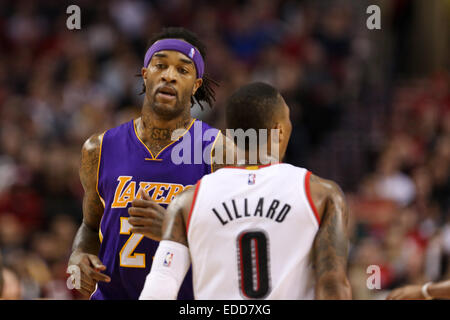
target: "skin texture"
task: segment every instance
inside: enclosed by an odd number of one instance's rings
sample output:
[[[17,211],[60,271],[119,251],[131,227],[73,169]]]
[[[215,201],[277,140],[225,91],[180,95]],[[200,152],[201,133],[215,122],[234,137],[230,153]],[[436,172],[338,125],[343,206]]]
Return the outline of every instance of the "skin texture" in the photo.
[[[388,295],[387,300],[425,300],[425,297],[422,293],[422,285],[408,285],[394,290]],[[441,282],[433,283],[429,285],[427,290],[429,295],[434,299],[450,299],[450,280],[442,281]]]
[[[197,79],[195,67],[191,60],[187,59],[183,54],[175,51],[160,51],[153,56],[149,64],[148,68],[142,68],[142,75],[146,89],[142,115],[136,122],[138,135],[154,155],[161,151],[164,147],[172,142],[171,137],[174,130],[186,127],[191,123],[192,119],[190,115],[191,102],[191,98],[202,84],[202,79]],[[176,96],[172,99],[165,97],[160,93],[168,90]]]
[[[351,287],[346,274],[348,251],[348,233],[347,229],[348,219],[348,211],[343,193],[337,184],[332,181],[320,178],[314,175],[310,175],[310,187],[311,197],[319,215],[321,223],[313,245],[313,265],[316,281],[315,298],[320,300],[339,299],[352,299]]]
[[[314,242],[312,252],[312,259],[316,282],[315,293],[315,299],[352,299],[351,287],[346,274],[348,250],[348,233],[347,229],[348,219],[348,211],[343,193],[337,184],[332,181],[310,175],[310,190],[312,199],[320,219],[321,223]],[[179,194],[169,206],[163,224],[163,240],[175,241],[187,246],[186,224],[196,188],[191,188]],[[279,139],[280,158],[284,157],[292,126],[289,117],[289,110],[283,99],[283,106],[273,127],[280,129]]]
[[[195,191],[195,188],[189,188],[176,196],[169,206],[162,227],[163,236],[161,237],[165,240],[169,240],[173,241],[178,242],[186,246],[188,246],[186,231],[186,223],[192,203]]]
[[[128,221],[132,225],[131,232],[143,234],[152,239],[157,241],[161,241],[161,230],[163,218],[164,218],[165,210],[164,208],[152,200],[150,196],[146,193],[140,191],[141,195],[141,199],[134,199],[131,206],[128,210],[130,217]]]
[[[174,51],[160,51],[153,56],[147,68],[142,68],[142,74],[146,88],[146,95],[141,117],[136,120],[136,129],[140,138],[155,156],[166,146],[172,142],[172,131],[182,128],[187,129],[192,121],[190,114],[191,98],[202,84],[202,79],[196,79],[196,70],[194,64],[181,53]],[[141,200],[134,200],[129,211],[130,217],[129,221],[132,226],[131,232],[142,234],[149,238],[159,241],[161,237],[161,225],[165,210],[147,196],[143,196]],[[175,99],[168,99],[158,94],[161,90],[169,90],[177,95]],[[215,164],[212,170],[216,170],[224,165]]]
[[[81,273],[81,288],[77,289],[83,296],[90,296],[94,290],[95,286],[98,281],[104,281],[109,282],[110,278],[102,273],[106,268],[98,258],[98,254],[100,243],[98,233],[101,219],[104,209],[96,190],[98,165],[101,141],[101,135],[95,134],[88,139],[82,147],[81,164],[79,172],[81,182],[84,189],[83,204],[83,221],[75,237],[73,245],[73,251],[69,260],[69,266],[74,265],[79,266]]]
[[[148,68],[142,68],[142,76],[146,87],[146,91],[141,116],[135,121],[136,131],[139,137],[155,157],[166,146],[171,143],[172,134],[174,130],[187,128],[192,120],[190,115],[191,103],[191,98],[202,84],[202,79],[197,79],[194,64],[181,53],[174,51],[160,51],[154,55],[149,64]],[[73,245],[73,251],[69,261],[69,265],[77,265],[81,271],[81,287],[78,291],[85,296],[90,296],[94,290],[98,281],[110,281],[109,277],[101,272],[107,270],[98,257],[100,245],[98,233],[104,208],[97,191],[97,179],[99,158],[101,142],[101,134],[94,134],[83,144],[80,171],[80,179],[84,188],[83,207],[83,221],[76,235]],[[148,195],[141,195],[141,199],[135,199],[129,209],[129,222],[132,226],[131,232],[142,234],[149,238],[159,241],[161,237],[161,227],[164,215],[165,209],[152,200]],[[170,91],[175,97],[171,97],[160,93]],[[220,165],[214,168],[218,169]]]
[[[272,129],[279,129],[279,153],[280,157],[279,161],[283,159],[287,149],[288,144],[292,131],[292,124],[290,120],[290,109],[281,95],[279,95],[279,100],[281,105],[280,112],[276,113],[274,119],[275,122]],[[271,142],[269,138],[267,150],[271,150]]]
[[[237,155],[236,147],[234,143],[231,139],[221,132],[218,136],[216,142],[212,151],[212,168],[213,166],[212,173],[223,167],[235,164]],[[229,159],[230,157],[231,163],[227,163],[227,157],[230,153]]]

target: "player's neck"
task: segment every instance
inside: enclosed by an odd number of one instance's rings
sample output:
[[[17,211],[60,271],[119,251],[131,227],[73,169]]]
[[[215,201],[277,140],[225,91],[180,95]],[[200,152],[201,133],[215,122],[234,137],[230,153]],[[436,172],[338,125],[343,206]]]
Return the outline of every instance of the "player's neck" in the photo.
[[[264,166],[269,164],[278,163],[280,162],[280,158],[269,154],[264,154],[263,152],[261,155],[258,149],[256,152],[252,154],[252,152],[247,151],[239,153],[239,150],[237,156],[237,160],[236,167],[258,166]]]
[[[172,137],[174,131],[178,129],[187,129],[192,121],[190,113],[184,113],[172,119],[165,119],[159,116],[147,108],[142,113],[141,117],[136,120],[135,123],[137,133],[140,138],[150,149],[152,153],[156,153],[177,138],[179,136]]]

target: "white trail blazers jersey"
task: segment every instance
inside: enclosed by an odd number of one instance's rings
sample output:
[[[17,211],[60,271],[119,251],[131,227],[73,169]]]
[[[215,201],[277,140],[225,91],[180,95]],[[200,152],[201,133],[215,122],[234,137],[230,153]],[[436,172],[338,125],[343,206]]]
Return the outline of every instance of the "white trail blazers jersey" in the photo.
[[[196,299],[221,299],[225,300],[246,299],[314,299],[314,275],[312,269],[311,250],[320,222],[309,192],[309,178],[311,173],[305,169],[286,164],[279,163],[268,166],[233,168],[223,168],[212,174],[204,176],[196,186],[193,203],[187,222],[187,233],[192,262],[194,294]]]

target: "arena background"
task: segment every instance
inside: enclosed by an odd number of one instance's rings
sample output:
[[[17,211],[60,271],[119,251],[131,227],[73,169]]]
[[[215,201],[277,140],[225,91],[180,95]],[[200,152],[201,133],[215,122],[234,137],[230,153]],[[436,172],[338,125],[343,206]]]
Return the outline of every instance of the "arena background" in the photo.
[[[140,71],[148,39],[165,26],[184,26],[196,32],[208,46],[207,73],[220,82],[215,108],[202,111],[196,106],[192,115],[220,128],[224,128],[224,101],[234,89],[251,81],[264,81],[274,85],[281,91],[291,109],[293,131],[286,162],[307,168],[317,175],[335,180],[345,191],[351,212],[351,247],[348,271],[355,299],[382,299],[390,289],[401,285],[450,278],[450,95],[449,90],[450,24],[450,0],[319,1],[265,0],[247,1],[133,0],[97,1],[0,1],[0,247],[6,269],[4,299],[81,299],[77,293],[66,288],[66,268],[73,238],[81,220],[82,189],[78,175],[81,146],[87,137],[122,123],[138,115],[142,104]],[[68,30],[66,9],[71,3],[81,7],[81,30]],[[381,30],[368,30],[366,9],[371,3],[381,7]],[[369,290],[366,285],[368,265],[379,265],[381,270],[381,290]]]

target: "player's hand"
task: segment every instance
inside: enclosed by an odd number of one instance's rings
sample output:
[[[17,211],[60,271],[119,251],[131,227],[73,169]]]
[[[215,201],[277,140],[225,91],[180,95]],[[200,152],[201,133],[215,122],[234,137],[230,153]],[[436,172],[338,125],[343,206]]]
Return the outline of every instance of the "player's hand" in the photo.
[[[100,272],[106,270],[106,267],[100,260],[96,255],[86,253],[78,251],[74,251],[71,256],[68,264],[69,266],[74,265],[78,266],[80,270],[80,288],[76,288],[82,295],[88,297],[94,292],[95,286],[99,281],[110,282],[112,278]]]
[[[387,296],[386,300],[424,300],[425,298],[422,293],[421,288],[422,290],[422,285],[407,285],[409,286],[402,287],[394,290]]]
[[[130,217],[127,221],[132,225],[131,232],[134,233],[138,233],[157,241],[161,241],[162,233],[162,225],[165,213],[165,209],[156,202],[152,200],[150,196],[141,190],[140,193],[140,199],[136,199],[132,202],[132,206],[128,210]]]

